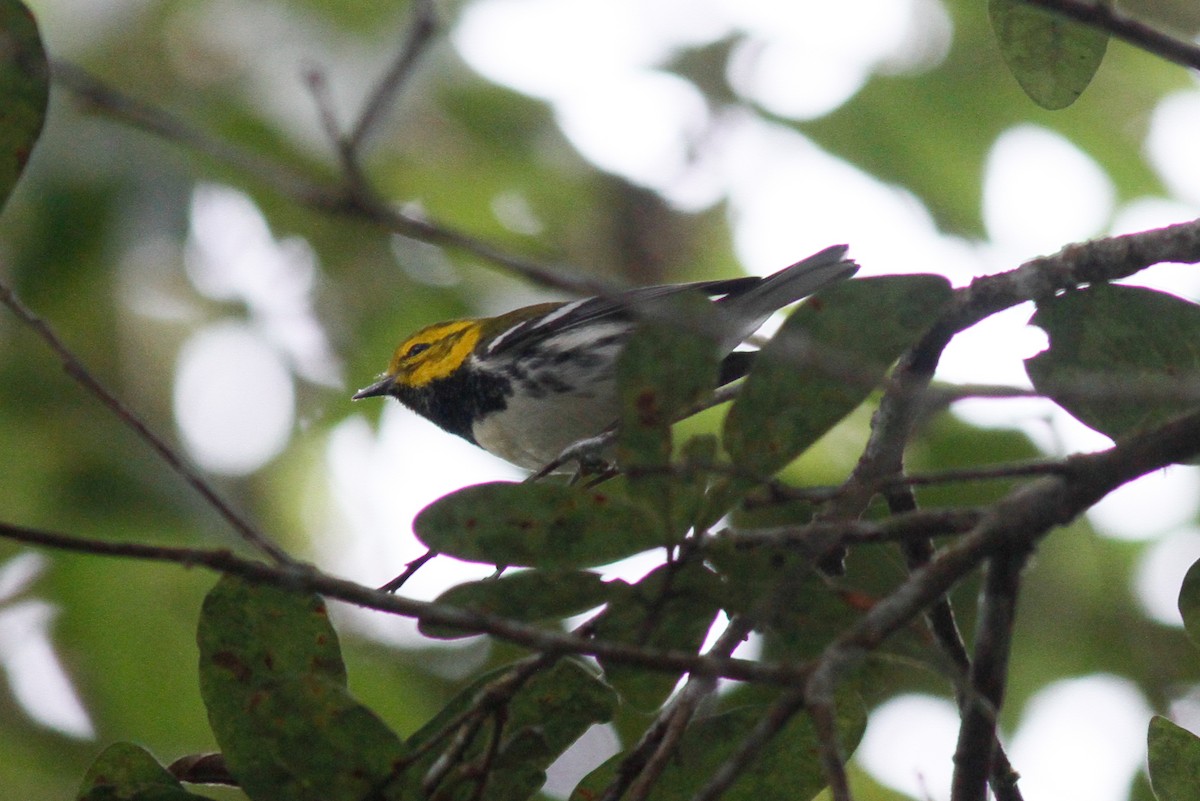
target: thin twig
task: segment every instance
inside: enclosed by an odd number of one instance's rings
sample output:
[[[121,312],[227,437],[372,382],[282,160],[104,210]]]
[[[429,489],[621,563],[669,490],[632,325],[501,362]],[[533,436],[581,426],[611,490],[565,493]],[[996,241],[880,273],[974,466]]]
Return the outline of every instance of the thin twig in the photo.
[[[1032,459],[996,464],[889,476],[878,480],[874,487],[875,491],[886,493],[893,490],[909,487],[980,481],[1004,480],[1062,473],[1070,465],[1066,459]],[[822,486],[810,487],[795,487],[776,481],[768,482],[762,493],[749,496],[746,501],[747,508],[756,508],[795,501],[823,502],[834,498],[848,490],[847,486],[839,487]],[[721,471],[721,465],[711,467],[716,473]]]
[[[362,169],[359,152],[342,133],[324,73],[318,67],[306,70],[305,79],[313,98],[322,127],[337,156],[343,180],[343,194],[347,205],[364,209],[385,209],[388,205],[377,192]]]
[[[391,66],[371,93],[350,133],[345,139],[345,145],[351,152],[360,153],[370,135],[374,132],[414,73],[415,67],[430,44],[437,29],[437,16],[432,0],[414,0],[412,10],[413,16],[407,36]]]
[[[353,153],[350,149],[344,146],[342,130],[337,118],[333,101],[324,72],[319,67],[313,66],[304,71],[305,82],[312,96],[314,104],[318,112],[318,117],[325,135],[340,151],[344,150]]]
[[[813,722],[818,738],[821,763],[829,789],[833,801],[853,801],[845,765],[845,759],[840,736],[837,729],[836,702],[833,693],[833,684],[829,685],[828,692],[818,688],[811,680],[806,692],[807,710]]]
[[[154,451],[171,470],[181,477],[225,520],[244,541],[281,565],[291,565],[295,561],[282,549],[248,522],[224,500],[198,470],[193,466],[96,378],[67,346],[49,324],[28,308],[6,284],[0,281],[0,300],[23,324],[37,335],[53,352],[68,375],[97,399]]]
[[[421,780],[421,790],[426,797],[433,795],[443,781],[461,762],[462,758],[487,719],[484,715],[472,714],[465,719],[462,725],[455,730],[449,746],[433,763]]]
[[[57,60],[51,64],[53,81],[80,100],[86,108],[99,112],[168,141],[177,143],[266,185],[306,206],[327,210],[338,207],[342,202],[338,196],[308,176],[291,167],[202,132],[171,113],[136,99],[98,79],[82,68],[68,62]]]
[[[986,801],[988,781],[995,773],[994,758],[1000,747],[997,735],[997,720],[1003,701],[1021,570],[1029,553],[1027,549],[1018,549],[1012,552],[1000,552],[990,560],[986,575],[977,628],[975,651],[970,670],[969,692],[962,706],[962,721],[954,760],[955,768],[951,796],[952,801]]]
[[[1200,402],[1200,380],[1193,376],[1173,377],[1162,375],[1139,375],[1135,377],[1122,376],[1111,372],[1097,372],[1089,376],[1085,374],[1056,380],[1055,397],[1083,401],[1102,401],[1114,403],[1140,404],[1149,401]],[[930,408],[938,409],[958,401],[973,399],[1010,399],[1043,398],[1048,396],[1034,389],[1004,385],[982,384],[934,384],[928,391],[925,401]]]
[[[504,617],[393,595],[324,573],[309,565],[277,566],[237,556],[227,549],[203,549],[157,546],[92,539],[0,522],[0,538],[43,547],[92,555],[173,563],[187,567],[198,566],[253,582],[303,592],[313,592],[334,599],[440,626],[453,627],[473,634],[487,634],[546,655],[581,654],[667,673],[694,673],[763,684],[792,686],[807,679],[808,668],[802,665],[757,662],[738,658],[717,658],[686,652],[598,640],[516,622]]]
[[[1182,66],[1200,71],[1200,48],[1187,41],[1175,38],[1144,23],[1117,12],[1110,3],[1091,0],[1022,0],[1024,3],[1058,13],[1089,26],[1108,33],[1147,52]]]
[[[391,593],[396,592],[421,568],[427,563],[439,554],[433,549],[428,549],[424,554],[409,562],[403,572],[377,589],[382,592]]]
[[[939,649],[955,669],[954,684],[957,704],[964,715],[972,693],[970,678],[972,666],[948,595],[943,594],[928,609],[926,615],[927,625]],[[987,777],[998,801],[1024,801],[1016,783],[1016,775],[1002,745],[993,733],[990,764],[991,770]],[[934,555],[933,540],[929,537],[914,537],[900,543],[910,573],[927,565]],[[904,517],[919,513],[915,497],[910,486],[892,489],[884,494],[893,515]]]
[[[476,693],[470,706],[447,722],[437,731],[430,735],[398,762],[398,767],[404,768],[415,763],[425,754],[453,735],[455,743],[462,742],[464,750],[485,718],[508,702],[536,673],[549,667],[560,658],[558,654],[539,653],[525,658],[512,665],[507,672],[491,681]],[[427,773],[425,782],[431,782],[430,787],[436,786],[444,776],[440,775],[434,780],[429,779],[440,765],[447,771],[456,764],[461,753],[453,757],[448,755],[458,747],[452,743],[451,748],[439,758]]]
[[[766,713],[711,776],[706,784],[692,796],[691,801],[717,801],[733,784],[760,754],[762,750],[804,706],[804,691],[793,690],[784,694],[772,704]]]
[[[477,772],[475,787],[472,793],[471,801],[482,801],[496,758],[499,753],[504,728],[507,718],[507,711],[505,707],[499,705],[492,714],[493,728],[479,766],[471,769],[466,773]]]
[[[818,521],[790,526],[747,530],[727,529],[714,537],[714,543],[731,542],[737,548],[775,547],[787,549],[805,557],[814,558],[837,544],[860,544],[908,541],[963,534],[975,528],[988,511],[982,507],[961,507],[955,508],[913,511],[878,520],[844,521],[834,522]]]
[[[955,468],[939,471],[922,472],[893,477],[881,483],[881,489],[903,486],[911,487],[963,482],[1004,480],[1062,473],[1067,467],[1067,461],[1060,459],[1033,459],[968,468]]]
[[[814,665],[807,687],[814,698],[827,697],[843,671],[921,613],[992,554],[1030,548],[1054,528],[1067,523],[1121,485],[1145,473],[1195,456],[1200,450],[1200,410],[1181,417],[1151,432],[1131,437],[1106,451],[1072,457],[1072,469],[1063,475],[1042,477],[1017,489],[992,506],[973,531],[945,548],[925,566],[915,571],[889,595],[876,602],[863,616],[828,645]]]
[[[691,675],[682,689],[653,724],[648,727],[641,740],[617,769],[617,776],[601,795],[599,801],[617,801],[628,790],[628,801],[645,801],[675,753],[679,743],[702,702],[716,690],[717,682],[716,677]],[[751,620],[744,616],[735,616],[708,652],[709,656],[729,657],[754,629]]]
[[[177,117],[119,91],[72,64],[56,60],[52,66],[54,80],[96,111],[186,147],[249,176],[301,205],[326,213],[346,215],[381,227],[397,234],[433,244],[463,251],[539,285],[581,295],[611,294],[620,290],[610,282],[583,276],[577,269],[547,265],[502,249],[491,243],[419,215],[399,210],[354,186],[323,184],[269,156],[232,145],[197,129]]]

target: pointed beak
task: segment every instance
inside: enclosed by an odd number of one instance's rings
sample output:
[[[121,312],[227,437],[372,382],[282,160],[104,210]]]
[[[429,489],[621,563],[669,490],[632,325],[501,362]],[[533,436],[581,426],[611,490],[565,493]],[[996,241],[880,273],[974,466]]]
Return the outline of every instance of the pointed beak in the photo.
[[[385,396],[388,395],[394,384],[394,376],[386,376],[375,383],[356,392],[352,397],[353,401],[371,397]]]

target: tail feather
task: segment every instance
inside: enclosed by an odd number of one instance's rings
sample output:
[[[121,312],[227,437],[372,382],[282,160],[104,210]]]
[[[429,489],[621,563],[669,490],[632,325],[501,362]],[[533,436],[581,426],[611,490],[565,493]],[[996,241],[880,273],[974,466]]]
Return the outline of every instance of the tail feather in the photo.
[[[729,319],[737,321],[737,338],[728,347],[733,347],[760,327],[773,312],[814,293],[829,284],[849,278],[859,269],[857,263],[845,257],[848,245],[836,245],[827,248],[761,280],[745,291],[727,296],[717,303],[728,313]],[[733,340],[735,332],[731,332],[728,340]]]

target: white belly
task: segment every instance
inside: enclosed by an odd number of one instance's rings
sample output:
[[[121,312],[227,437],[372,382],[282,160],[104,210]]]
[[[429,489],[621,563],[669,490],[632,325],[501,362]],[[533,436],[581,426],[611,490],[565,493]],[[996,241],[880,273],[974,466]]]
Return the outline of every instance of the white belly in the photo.
[[[610,382],[592,387],[594,395],[555,395],[548,398],[519,400],[512,397],[506,410],[489,415],[484,421],[473,425],[473,436],[483,448],[525,469],[537,470],[558,456],[566,448],[577,441],[600,434],[616,422],[617,408],[614,385]]]

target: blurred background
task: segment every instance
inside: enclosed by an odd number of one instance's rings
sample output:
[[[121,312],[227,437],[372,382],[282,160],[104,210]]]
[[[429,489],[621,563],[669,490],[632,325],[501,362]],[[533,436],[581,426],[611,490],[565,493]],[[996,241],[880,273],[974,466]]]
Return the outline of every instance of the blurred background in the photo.
[[[364,154],[367,176],[397,206],[529,258],[631,284],[771,273],[829,244],[848,242],[865,275],[934,271],[960,285],[1079,240],[1200,218],[1200,87],[1190,73],[1115,41],[1091,88],[1067,111],[1043,112],[1024,96],[1000,59],[983,3],[957,0],[479,0],[438,4],[441,29]],[[380,585],[421,552],[409,524],[422,506],[456,487],[518,473],[390,403],[348,399],[380,373],[401,336],[437,319],[492,314],[551,296],[469,255],[388,233],[367,222],[310,209],[276,190],[288,173],[333,186],[339,170],[308,75],[322,76],[326,107],[347,129],[406,37],[412,9],[397,0],[29,0],[51,55],[249,155],[255,171],[132,127],[55,86],[43,138],[0,221],[0,273],[110,387],[210,475],[225,496],[290,550],[347,579]],[[1003,727],[1027,799],[1150,799],[1143,772],[1145,727],[1153,711],[1200,729],[1200,657],[1184,637],[1174,602],[1185,569],[1200,556],[1200,472],[1180,466],[1133,483],[1043,543],[1027,573]],[[196,686],[194,624],[212,574],[168,566],[31,551],[0,540],[0,774],[6,797],[35,801],[68,798],[104,744],[132,739],[164,760],[214,748]],[[213,547],[236,546],[234,534],[123,426],[65,375],[41,342],[5,313],[0,320],[0,519],[102,539]],[[479,640],[448,646],[420,639],[405,620],[336,607],[354,692],[406,734],[435,712],[468,672],[513,653]],[[917,668],[881,684],[853,778],[861,799],[947,798],[957,716],[943,680]],[[931,422],[909,454],[914,469],[934,469],[1104,448],[1109,442],[1044,402],[976,399]],[[940,379],[1028,386],[1022,362],[1045,344],[1020,307],[965,332],[946,353]],[[867,435],[868,413],[852,416],[788,473],[796,481],[837,483],[853,465]],[[422,599],[491,569],[438,559],[404,589]],[[1186,39],[1200,28],[1195,4],[1143,1],[1129,10]],[[547,792],[561,796],[580,772],[612,752],[615,736],[600,729],[553,776]],[[1132,281],[1200,300],[1196,268],[1162,264]],[[978,503],[999,496],[1003,484],[928,490],[927,503]],[[973,588],[964,588],[959,605],[969,626]],[[615,567],[614,575],[638,576],[637,563]]]

